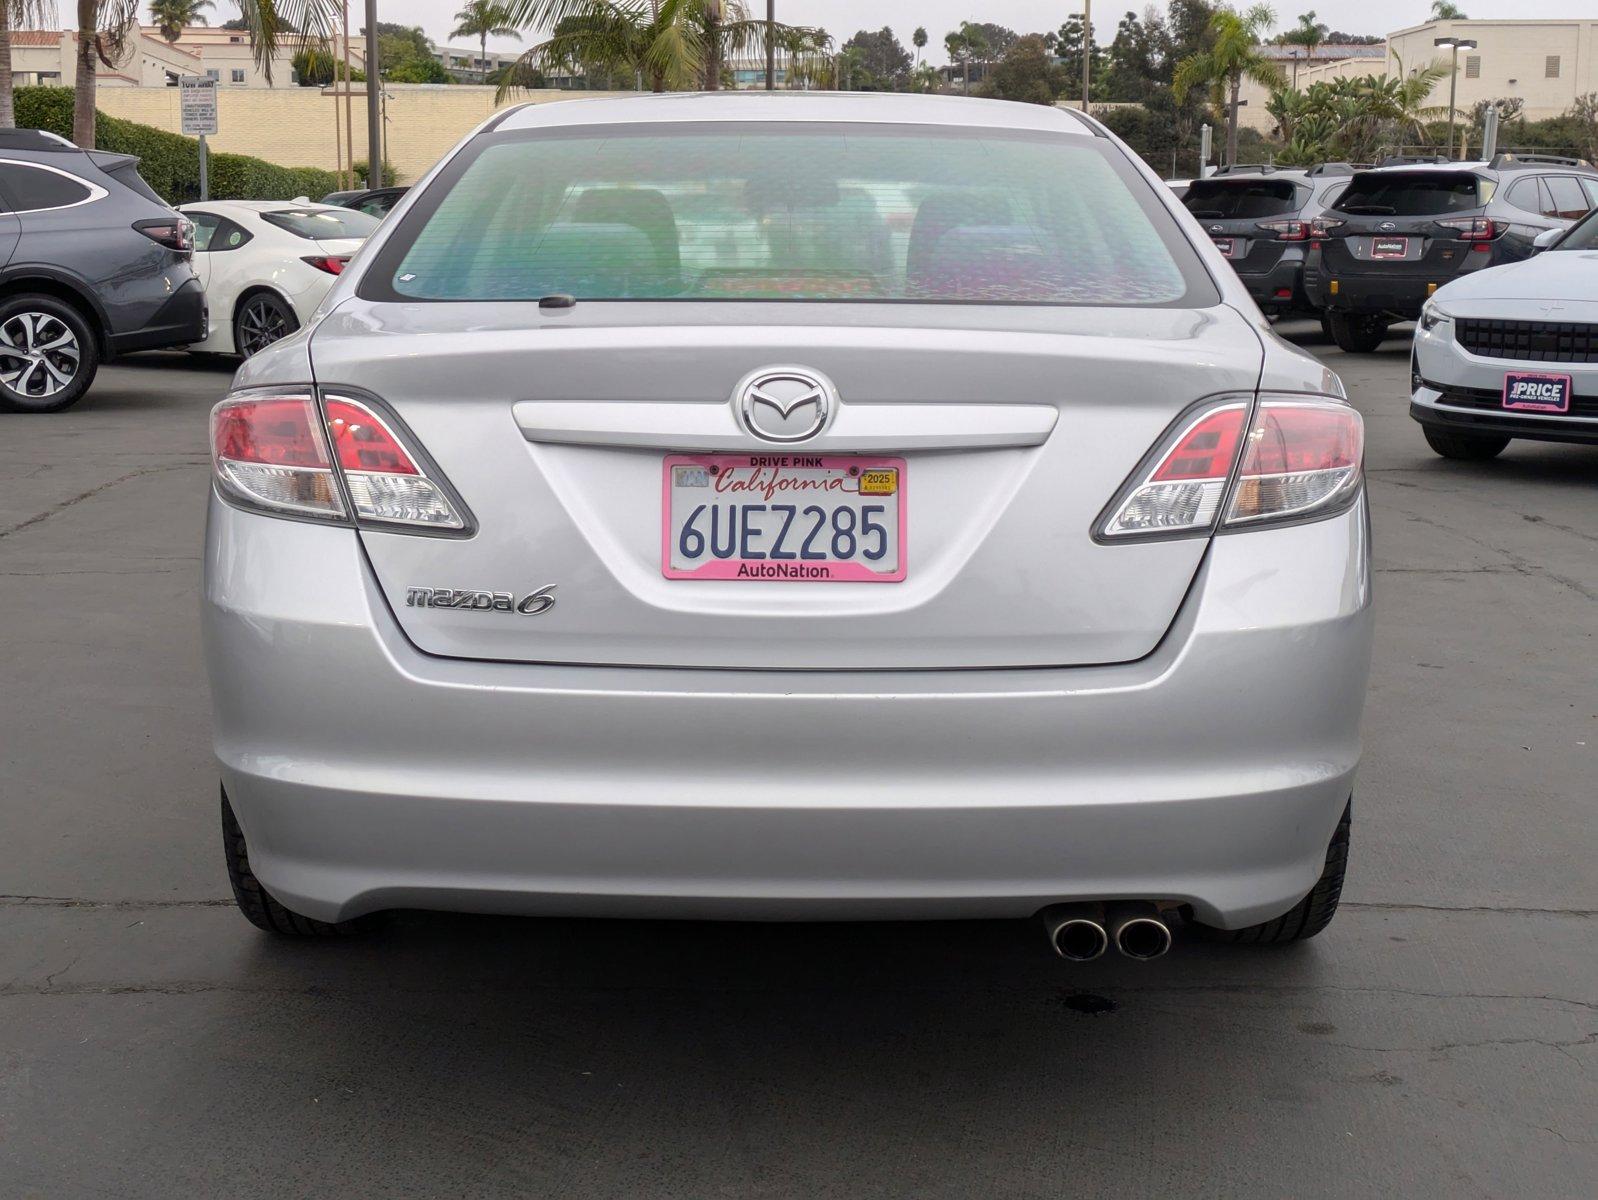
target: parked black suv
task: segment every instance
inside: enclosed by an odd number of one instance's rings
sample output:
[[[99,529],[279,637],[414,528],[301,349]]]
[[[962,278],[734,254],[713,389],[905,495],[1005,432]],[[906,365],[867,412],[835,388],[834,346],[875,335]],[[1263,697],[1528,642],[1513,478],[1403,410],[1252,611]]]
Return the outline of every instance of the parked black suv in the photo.
[[[1383,341],[1391,321],[1416,318],[1428,298],[1439,287],[1464,274],[1530,257],[1538,234],[1568,226],[1598,204],[1598,172],[1584,160],[1544,155],[1505,154],[1486,162],[1387,160],[1377,169],[1357,173],[1339,199],[1313,223],[1304,275],[1307,298],[1326,312],[1332,339],[1346,352],[1371,352]]]
[[[1263,311],[1270,315],[1314,310],[1303,289],[1302,276],[1310,224],[1341,194],[1356,170],[1352,163],[1327,163],[1308,170],[1281,169],[1266,165],[1227,167],[1206,178],[1192,181],[1181,201],[1205,229]]]
[[[205,338],[206,316],[203,289],[191,266],[192,225],[159,198],[137,172],[137,157],[81,149],[51,134],[35,130],[0,130],[0,411],[50,412],[68,407],[87,391],[101,362],[122,353],[191,343]]]

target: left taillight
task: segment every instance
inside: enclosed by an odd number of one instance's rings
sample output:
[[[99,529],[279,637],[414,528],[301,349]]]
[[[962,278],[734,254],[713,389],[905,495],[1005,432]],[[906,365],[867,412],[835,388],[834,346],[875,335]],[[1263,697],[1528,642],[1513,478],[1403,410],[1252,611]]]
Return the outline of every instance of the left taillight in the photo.
[[[169,218],[158,218],[142,220],[134,223],[133,227],[137,232],[175,252],[187,256],[193,253],[193,223],[179,213]]]
[[[1263,396],[1253,407],[1239,399],[1220,402],[1178,422],[1117,496],[1095,527],[1095,537],[1109,541],[1204,535],[1217,530],[1329,516],[1351,503],[1362,479],[1363,425],[1357,410],[1332,398]]]
[[[322,255],[320,256],[304,256],[301,261],[315,268],[331,275],[340,275],[350,261],[348,256],[336,256]]]
[[[269,512],[343,520],[346,512],[313,396],[302,394],[236,398],[223,401],[211,413],[211,439],[215,479],[224,495],[245,505]]]
[[[279,394],[256,394],[232,397],[215,406],[211,421],[214,474],[220,492],[234,503],[270,514],[313,518],[381,527],[459,533],[468,529],[464,512],[440,477],[424,469],[422,456],[372,404],[344,395]]]

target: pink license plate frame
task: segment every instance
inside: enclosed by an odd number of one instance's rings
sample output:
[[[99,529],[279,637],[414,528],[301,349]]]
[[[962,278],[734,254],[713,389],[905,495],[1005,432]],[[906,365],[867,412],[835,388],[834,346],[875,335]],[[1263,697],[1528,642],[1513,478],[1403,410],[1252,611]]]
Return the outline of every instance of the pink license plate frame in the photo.
[[[666,456],[663,461],[661,498],[661,570],[665,579],[752,582],[847,582],[898,583],[908,577],[907,462],[901,457],[843,454],[739,454],[683,454]],[[758,469],[768,473],[749,497],[754,501],[805,504],[806,494],[780,488],[781,470],[795,466],[828,469],[858,468],[860,472],[878,469],[894,469],[897,473],[896,494],[890,498],[897,503],[898,565],[894,572],[879,572],[860,562],[835,560],[785,563],[764,559],[727,558],[709,561],[689,571],[671,565],[672,514],[671,509],[673,469],[684,465],[714,468],[718,478],[728,467],[748,472]],[[810,492],[813,501],[819,493]]]
[[[1574,378],[1567,374],[1532,372],[1510,372],[1505,375],[1502,397],[1502,406],[1505,410],[1560,414],[1569,413]],[[1545,396],[1516,386],[1522,384],[1560,384],[1561,400],[1551,400]]]

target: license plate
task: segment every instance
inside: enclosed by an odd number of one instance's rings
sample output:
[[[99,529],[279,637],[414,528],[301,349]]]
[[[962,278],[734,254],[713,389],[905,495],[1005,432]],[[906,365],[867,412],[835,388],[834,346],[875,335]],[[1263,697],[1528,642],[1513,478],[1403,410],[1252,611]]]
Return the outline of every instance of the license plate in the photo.
[[[905,579],[906,471],[903,458],[842,455],[765,454],[669,455],[663,464],[662,571],[667,579],[827,582],[897,582]]]
[[[1572,379],[1569,375],[1534,373],[1509,373],[1505,375],[1502,404],[1505,409],[1510,410],[1556,413],[1569,412]]]
[[[1371,255],[1373,259],[1402,259],[1407,257],[1409,239],[1405,237],[1378,237],[1372,239]]]
[[[1214,243],[1219,252],[1224,256],[1229,258],[1233,256],[1234,250],[1234,240],[1230,238],[1214,238]]]

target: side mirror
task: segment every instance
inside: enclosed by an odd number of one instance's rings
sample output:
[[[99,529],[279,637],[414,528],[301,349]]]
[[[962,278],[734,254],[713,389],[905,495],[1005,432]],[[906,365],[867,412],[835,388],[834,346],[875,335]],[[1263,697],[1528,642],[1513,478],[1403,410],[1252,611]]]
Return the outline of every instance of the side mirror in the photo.
[[[1544,231],[1536,236],[1533,242],[1533,253],[1539,253],[1552,247],[1565,233],[1564,229],[1557,228]]]

